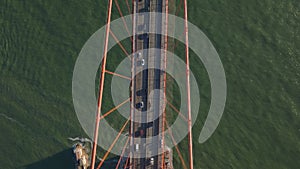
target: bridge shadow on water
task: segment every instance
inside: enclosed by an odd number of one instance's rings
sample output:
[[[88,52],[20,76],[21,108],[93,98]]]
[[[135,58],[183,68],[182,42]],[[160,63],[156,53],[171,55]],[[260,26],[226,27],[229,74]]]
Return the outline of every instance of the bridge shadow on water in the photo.
[[[73,169],[75,168],[74,163],[74,161],[72,155],[72,149],[67,149],[54,155],[36,162],[25,166],[20,167],[19,169]]]
[[[61,152],[54,154],[54,155],[36,162],[17,168],[20,169],[75,169],[75,163],[73,159],[72,153],[72,149],[68,149]],[[102,169],[108,169],[115,168],[116,165],[118,161],[119,157],[115,157],[113,158],[107,159],[107,161],[105,162],[101,168]],[[99,163],[99,160],[96,164],[97,167]],[[124,168],[122,167],[120,166],[120,168]]]

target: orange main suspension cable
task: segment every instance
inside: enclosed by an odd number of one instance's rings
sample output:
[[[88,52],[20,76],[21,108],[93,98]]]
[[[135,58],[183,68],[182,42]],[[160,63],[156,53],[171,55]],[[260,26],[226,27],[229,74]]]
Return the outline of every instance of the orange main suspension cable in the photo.
[[[192,137],[192,120],[191,111],[190,92],[190,76],[189,57],[189,50],[188,25],[188,13],[187,4],[187,0],[184,0],[184,21],[185,39],[185,46],[186,64],[186,74],[187,100],[187,105],[188,123],[188,131],[189,157],[189,163],[190,169],[193,169],[193,156]]]
[[[102,160],[98,166],[97,169],[101,169],[100,168],[103,164],[106,159],[110,153],[112,149],[118,140],[124,130],[126,126],[130,120],[131,119],[128,119],[123,126],[118,134],[109,148],[106,153],[103,157]]]
[[[106,26],[105,39],[103,57],[101,69],[101,73],[99,90],[99,94],[97,104],[96,120],[94,134],[94,139],[92,152],[91,163],[91,168],[94,169],[96,156],[96,152],[98,139],[98,135],[99,125],[101,113],[102,101],[104,85],[105,73],[106,65],[106,61],[108,48],[108,44],[110,28],[111,16],[112,4],[112,0],[109,0],[108,9],[107,22]]]
[[[166,92],[167,74],[167,59],[168,41],[168,6],[168,0],[165,0],[165,21],[166,19],[165,28],[165,34],[164,38],[165,43],[164,48],[164,77],[163,84],[164,92],[163,96],[164,100],[163,105],[164,103],[163,108],[167,107],[166,106]],[[163,120],[162,125],[162,159],[161,168],[164,169],[165,167],[165,133],[164,135],[165,127],[166,115],[165,108],[162,115]]]

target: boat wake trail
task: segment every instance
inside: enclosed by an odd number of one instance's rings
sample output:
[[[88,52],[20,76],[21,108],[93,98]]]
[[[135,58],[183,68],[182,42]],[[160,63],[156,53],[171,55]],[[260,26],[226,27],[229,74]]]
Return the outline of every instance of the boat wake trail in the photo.
[[[24,128],[25,126],[25,125],[13,118],[6,115],[7,114],[1,113],[0,112],[0,116],[1,116],[10,121],[17,124],[18,125]]]

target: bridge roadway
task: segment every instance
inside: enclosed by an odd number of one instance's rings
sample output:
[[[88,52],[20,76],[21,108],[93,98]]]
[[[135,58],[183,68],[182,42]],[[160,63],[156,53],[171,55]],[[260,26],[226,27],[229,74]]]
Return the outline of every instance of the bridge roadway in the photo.
[[[164,64],[164,53],[159,50],[153,50],[154,48],[159,49],[164,49],[164,39],[162,35],[158,34],[149,34],[146,32],[162,32],[164,29],[163,18],[159,15],[145,15],[144,12],[160,12],[165,11],[164,0],[135,0],[133,9],[134,13],[133,30],[136,35],[133,39],[133,51],[136,52],[133,58],[133,66],[132,73],[136,75],[132,83],[132,105],[136,108],[131,110],[131,115],[133,120],[130,128],[131,132],[135,138],[143,138],[152,137],[152,139],[147,139],[131,140],[130,144],[131,149],[130,168],[133,169],[159,169],[161,165],[161,156],[152,154],[158,154],[162,147],[160,132],[161,134],[162,119],[160,116],[162,112],[163,96],[159,89],[163,88],[163,72],[158,69],[151,69],[152,67],[161,68]],[[158,117],[156,119],[152,117]]]

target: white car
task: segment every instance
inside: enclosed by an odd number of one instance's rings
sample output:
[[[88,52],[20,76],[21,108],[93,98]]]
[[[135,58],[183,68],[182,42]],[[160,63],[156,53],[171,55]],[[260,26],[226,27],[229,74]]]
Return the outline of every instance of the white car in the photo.
[[[139,151],[139,144],[135,144],[135,151]]]
[[[138,52],[136,55],[137,58],[140,58],[142,56],[141,52]]]
[[[140,62],[140,65],[144,66],[145,62],[145,60],[143,58]]]
[[[150,164],[153,165],[154,165],[154,158],[152,156],[150,159]]]
[[[138,103],[137,103],[136,107],[139,109],[145,108],[144,107],[144,102],[142,101]]]

